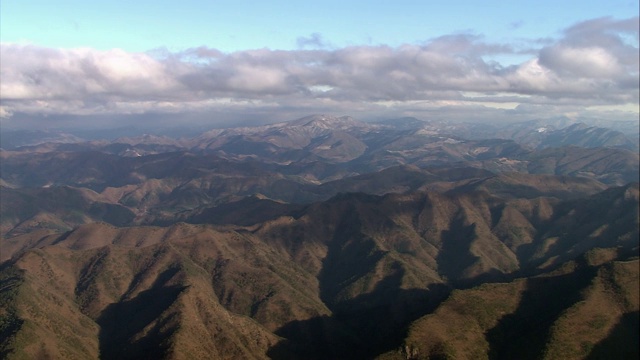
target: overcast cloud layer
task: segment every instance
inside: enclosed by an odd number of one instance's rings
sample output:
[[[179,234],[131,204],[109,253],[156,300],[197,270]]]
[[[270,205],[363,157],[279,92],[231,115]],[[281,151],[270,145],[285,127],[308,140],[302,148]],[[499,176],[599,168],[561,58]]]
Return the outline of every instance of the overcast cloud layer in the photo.
[[[290,51],[262,49],[225,53],[204,46],[176,54],[158,50],[148,53],[128,53],[120,50],[100,51],[89,49],[55,49],[23,44],[1,44],[0,114],[5,124],[30,115],[48,115],[51,119],[69,115],[84,116],[89,119],[93,116],[139,114],[175,114],[178,121],[181,114],[200,114],[204,117],[222,113],[240,118],[245,114],[279,113],[283,117],[322,112],[367,117],[401,116],[474,118],[499,115],[507,117],[522,113],[529,117],[569,114],[604,116],[613,113],[637,117],[639,98],[639,60],[638,37],[639,21],[637,17],[624,20],[601,18],[579,23],[565,30],[560,39],[528,39],[516,44],[485,43],[480,35],[464,34],[449,35],[430,40],[421,45],[385,46],[355,46],[335,49],[327,46],[319,33],[299,40],[300,50]],[[502,64],[492,59],[509,59],[525,59],[515,64]]]

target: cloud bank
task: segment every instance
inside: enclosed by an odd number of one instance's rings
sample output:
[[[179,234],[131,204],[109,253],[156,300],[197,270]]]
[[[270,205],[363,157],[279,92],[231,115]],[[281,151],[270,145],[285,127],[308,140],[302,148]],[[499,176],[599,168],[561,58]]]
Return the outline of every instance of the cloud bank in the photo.
[[[343,48],[328,48],[319,33],[299,40],[299,49],[290,51],[261,49],[224,53],[209,47],[194,48],[178,53],[157,50],[149,53],[130,53],[120,50],[100,51],[93,49],[55,49],[23,44],[2,44],[0,68],[0,116],[8,119],[14,114],[87,116],[132,114],[233,113],[239,116],[247,112],[264,113],[278,111],[289,113],[334,112],[366,116],[381,115],[458,114],[462,118],[495,110],[527,113],[533,115],[538,111],[573,112],[589,109],[638,109],[639,95],[638,17],[622,20],[600,18],[579,23],[565,30],[560,38],[552,41],[528,40],[527,45],[486,43],[481,36],[470,34],[445,35],[418,45],[386,46],[354,46]],[[518,63],[503,64],[496,58],[528,58]]]

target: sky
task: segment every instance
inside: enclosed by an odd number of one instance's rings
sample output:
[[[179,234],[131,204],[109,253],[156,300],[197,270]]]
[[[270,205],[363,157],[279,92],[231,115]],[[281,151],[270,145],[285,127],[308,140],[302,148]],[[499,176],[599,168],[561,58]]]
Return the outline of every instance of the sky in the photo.
[[[290,120],[314,113],[349,115],[365,120],[412,116],[426,120],[479,121],[511,121],[563,116],[638,121],[639,101],[638,1],[620,0],[456,1],[375,1],[195,1],[79,1],[3,0],[0,4],[0,124],[4,127],[26,127],[150,125],[240,125]]]

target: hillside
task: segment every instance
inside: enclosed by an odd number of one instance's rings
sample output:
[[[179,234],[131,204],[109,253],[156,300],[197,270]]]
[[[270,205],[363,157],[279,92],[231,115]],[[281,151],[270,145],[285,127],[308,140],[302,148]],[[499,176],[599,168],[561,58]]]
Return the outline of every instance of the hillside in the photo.
[[[4,354],[37,356],[38,351],[69,357],[95,356],[99,350],[103,358],[137,357],[142,349],[166,358],[179,358],[181,354],[205,353],[231,357],[295,356],[300,357],[367,357],[394,349],[401,340],[402,328],[434,309],[452,288],[470,286],[488,281],[502,281],[559,269],[590,254],[589,249],[608,248],[608,258],[622,260],[638,251],[638,186],[613,188],[581,200],[550,201],[543,198],[508,200],[474,192],[456,195],[433,193],[390,194],[386,195],[344,194],[297,211],[297,216],[287,216],[246,227],[177,224],[167,227],[140,227],[118,228],[103,224],[88,224],[61,235],[50,235],[19,251],[3,264],[3,330],[10,340],[3,345]],[[112,333],[115,326],[130,329],[125,333]],[[578,300],[562,297],[568,308]],[[593,207],[603,209],[603,214],[591,213]],[[445,304],[457,298],[456,291]],[[73,343],[87,344],[80,349]],[[378,346],[366,346],[373,340]],[[517,285],[524,280],[510,280]]]
[[[615,256],[612,251],[599,249],[589,252],[576,261],[569,262],[556,271],[525,279],[518,279],[508,283],[486,284],[466,290],[457,290],[431,314],[419,319],[413,323],[401,348],[383,355],[380,359],[420,359],[441,358],[464,359],[510,358],[527,359],[596,359],[605,358],[632,359],[638,357],[638,274],[639,265],[638,260],[612,261]]]

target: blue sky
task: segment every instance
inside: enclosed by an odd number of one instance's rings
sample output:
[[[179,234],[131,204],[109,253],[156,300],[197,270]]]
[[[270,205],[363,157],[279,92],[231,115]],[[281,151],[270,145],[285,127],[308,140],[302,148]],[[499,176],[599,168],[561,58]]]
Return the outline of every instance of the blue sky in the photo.
[[[183,1],[82,1],[4,0],[1,7],[2,13],[0,37],[3,42],[26,42],[49,47],[90,47],[103,50],[118,48],[128,51],[144,51],[160,47],[177,50],[201,46],[213,47],[226,52],[267,47],[273,49],[295,49],[299,38],[319,33],[325,42],[338,47],[363,44],[385,44],[394,46],[406,43],[418,43],[446,34],[468,32],[482,35],[491,40],[499,41],[556,37],[564,27],[584,20],[606,16],[617,18],[627,18],[638,14],[638,2],[629,0],[535,1],[494,0],[490,1],[418,1],[414,0],[378,1],[224,1],[187,0]]]
[[[638,1],[496,1],[258,1],[73,1],[3,0],[0,6],[0,41],[2,45],[0,113],[3,123],[16,125],[21,119],[42,117],[50,120],[70,115],[91,121],[91,117],[124,116],[130,121],[153,114],[174,114],[177,119],[187,113],[203,119],[262,117],[264,122],[321,111],[367,118],[388,116],[447,117],[457,120],[498,117],[503,119],[563,115],[632,119],[638,112]]]

